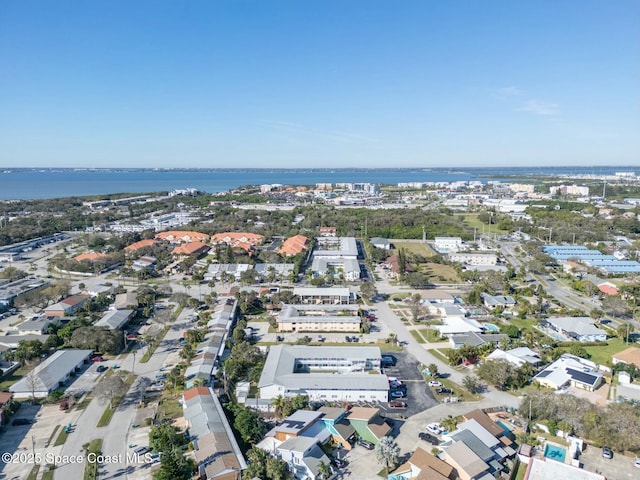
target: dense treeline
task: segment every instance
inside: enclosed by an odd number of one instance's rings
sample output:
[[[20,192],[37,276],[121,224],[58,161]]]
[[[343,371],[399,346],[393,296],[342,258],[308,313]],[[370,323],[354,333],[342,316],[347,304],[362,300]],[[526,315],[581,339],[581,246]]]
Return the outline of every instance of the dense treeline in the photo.
[[[627,451],[640,452],[640,405],[634,405],[627,403],[612,403],[604,407],[593,404],[587,400],[566,394],[559,395],[555,392],[547,391],[541,391],[532,393],[522,404],[518,412],[525,418],[530,418],[537,423],[545,423],[553,433],[558,429],[571,434],[576,434],[593,442],[598,446],[606,445],[618,451]]]

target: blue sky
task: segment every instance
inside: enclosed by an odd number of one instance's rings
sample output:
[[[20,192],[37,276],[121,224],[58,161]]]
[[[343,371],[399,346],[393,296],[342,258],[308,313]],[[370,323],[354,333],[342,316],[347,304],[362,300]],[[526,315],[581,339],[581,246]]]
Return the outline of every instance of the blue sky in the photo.
[[[419,0],[298,0],[294,1],[190,0],[29,1],[0,2],[0,166],[173,167],[411,167],[524,165],[640,165],[640,20],[640,4],[635,0],[527,0]]]

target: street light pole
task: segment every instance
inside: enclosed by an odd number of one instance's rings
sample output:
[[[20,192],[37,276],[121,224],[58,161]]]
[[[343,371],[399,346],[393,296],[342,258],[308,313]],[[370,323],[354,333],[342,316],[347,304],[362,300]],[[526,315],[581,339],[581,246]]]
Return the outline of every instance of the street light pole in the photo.
[[[134,374],[135,366],[135,361],[137,350],[134,350],[132,351],[133,357],[132,374]]]

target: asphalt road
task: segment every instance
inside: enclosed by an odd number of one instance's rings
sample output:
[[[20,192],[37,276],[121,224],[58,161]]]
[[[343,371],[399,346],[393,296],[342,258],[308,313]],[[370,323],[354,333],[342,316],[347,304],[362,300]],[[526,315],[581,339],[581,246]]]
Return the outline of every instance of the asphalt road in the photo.
[[[146,387],[153,379],[163,365],[173,346],[177,346],[182,330],[188,326],[187,316],[191,314],[193,310],[185,309],[169,331],[147,364],[138,362],[146,350],[139,351],[136,355],[136,361],[134,366],[134,356],[130,354],[121,357],[112,362],[104,362],[105,366],[111,367],[116,362],[122,370],[133,371],[138,377],[123,399],[108,425],[100,428],[95,427],[106,406],[105,402],[95,397],[84,411],[72,413],[76,416],[71,421],[76,425],[75,430],[68,438],[62,449],[62,455],[78,455],[82,453],[82,444],[96,438],[103,438],[102,453],[123,460],[100,466],[100,479],[120,478],[143,466],[127,464],[126,459],[128,434],[136,412],[136,407]],[[82,478],[84,465],[76,463],[66,463],[55,470],[54,480],[64,480]]]

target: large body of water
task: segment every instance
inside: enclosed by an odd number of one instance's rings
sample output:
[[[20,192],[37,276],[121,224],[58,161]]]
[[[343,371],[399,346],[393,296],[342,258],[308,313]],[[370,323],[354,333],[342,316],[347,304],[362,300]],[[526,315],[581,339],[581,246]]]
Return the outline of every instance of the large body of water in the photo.
[[[151,169],[28,169],[0,168],[0,200],[57,198],[75,196],[87,196],[120,193],[142,193],[192,188],[211,193],[222,192],[245,185],[255,185],[276,183],[290,185],[314,185],[318,183],[364,182],[394,185],[401,182],[440,182],[505,180],[504,176],[523,178],[529,175],[612,175],[616,172],[634,170],[628,167],[532,167],[510,168],[410,169],[196,169],[171,170]]]

